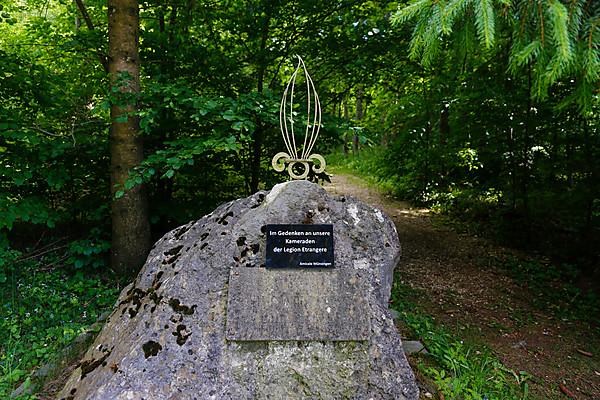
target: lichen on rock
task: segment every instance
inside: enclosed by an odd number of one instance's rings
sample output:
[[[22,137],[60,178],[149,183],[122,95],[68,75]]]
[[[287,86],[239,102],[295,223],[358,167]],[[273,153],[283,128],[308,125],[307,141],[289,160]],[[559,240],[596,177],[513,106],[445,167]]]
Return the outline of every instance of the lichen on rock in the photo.
[[[139,275],[121,294],[109,319],[58,397],[66,399],[233,399],[418,399],[418,393],[413,374],[405,358],[400,339],[387,306],[391,290],[393,272],[399,260],[400,248],[395,228],[390,219],[379,211],[352,198],[333,198],[317,185],[304,181],[294,181],[275,186],[270,192],[259,192],[249,197],[224,204],[199,220],[180,227],[167,234],[156,243]],[[230,272],[235,268],[265,268],[265,224],[298,224],[303,223],[328,224],[334,225],[335,268],[364,280],[369,327],[367,340],[251,341],[227,340],[227,310]]]

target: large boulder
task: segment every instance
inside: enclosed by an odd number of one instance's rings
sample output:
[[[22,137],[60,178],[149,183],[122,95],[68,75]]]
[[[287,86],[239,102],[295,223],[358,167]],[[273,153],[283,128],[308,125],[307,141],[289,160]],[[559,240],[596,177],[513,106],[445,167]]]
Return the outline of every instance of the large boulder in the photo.
[[[382,212],[350,197],[333,198],[317,185],[304,181],[294,181],[275,186],[270,192],[259,192],[247,198],[226,203],[201,219],[173,230],[156,243],[138,277],[121,293],[114,311],[58,397],[66,399],[349,399],[418,399],[418,391],[388,307],[394,269],[398,263],[400,248],[394,224]],[[230,340],[227,333],[227,318],[236,318],[235,310],[227,310],[232,271],[265,271],[265,224],[303,224],[334,224],[335,272],[345,280],[363,282],[362,301],[366,315],[365,337],[335,340],[274,340],[246,341]],[[289,279],[302,279],[305,271],[317,280],[334,271],[291,270]],[[278,296],[276,284],[270,295],[276,300]]]

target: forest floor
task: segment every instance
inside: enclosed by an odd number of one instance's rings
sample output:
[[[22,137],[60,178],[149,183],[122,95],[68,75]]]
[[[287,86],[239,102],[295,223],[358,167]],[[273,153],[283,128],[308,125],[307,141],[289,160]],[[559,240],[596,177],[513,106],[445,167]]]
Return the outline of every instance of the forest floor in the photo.
[[[525,258],[529,256],[473,235],[455,231],[428,209],[412,207],[409,203],[395,200],[383,194],[360,179],[350,175],[336,174],[325,188],[331,193],[353,196],[384,211],[396,224],[402,249],[402,258],[395,278],[417,295],[413,302],[455,336],[476,348],[488,348],[504,365],[517,373],[525,370],[531,377],[529,384],[529,399],[600,399],[600,334],[598,328],[572,318],[561,317],[550,307],[542,307],[534,300],[544,295],[511,277],[498,263],[508,258]],[[421,373],[417,372],[423,398],[442,397]],[[423,356],[409,356],[409,360],[416,372]],[[399,326],[402,336],[411,335],[403,326]],[[548,291],[557,289],[549,286]],[[426,392],[434,392],[425,397]]]

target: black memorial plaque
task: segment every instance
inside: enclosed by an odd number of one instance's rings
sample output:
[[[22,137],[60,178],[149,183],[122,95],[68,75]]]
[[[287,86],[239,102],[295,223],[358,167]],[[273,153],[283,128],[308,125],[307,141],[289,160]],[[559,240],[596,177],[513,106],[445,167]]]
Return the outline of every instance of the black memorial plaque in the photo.
[[[267,235],[266,246],[266,268],[334,268],[333,225],[329,224],[271,224],[266,226]]]

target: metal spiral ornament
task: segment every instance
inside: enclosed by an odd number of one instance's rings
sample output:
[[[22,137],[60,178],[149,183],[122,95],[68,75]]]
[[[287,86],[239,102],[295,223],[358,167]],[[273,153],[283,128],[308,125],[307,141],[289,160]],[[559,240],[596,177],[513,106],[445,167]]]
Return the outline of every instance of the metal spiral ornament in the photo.
[[[280,107],[280,128],[287,152],[279,152],[272,158],[272,166],[278,172],[282,172],[287,168],[288,173],[292,179],[301,180],[307,178],[311,169],[316,175],[325,171],[326,163],[324,157],[318,154],[311,154],[319,133],[321,122],[321,108],[318,95],[312,80],[301,57],[297,56],[298,64],[284,91]],[[306,83],[307,111],[306,129],[303,142],[297,144],[294,129],[294,92],[296,88],[296,80],[302,69]],[[301,171],[294,170],[301,165]]]

